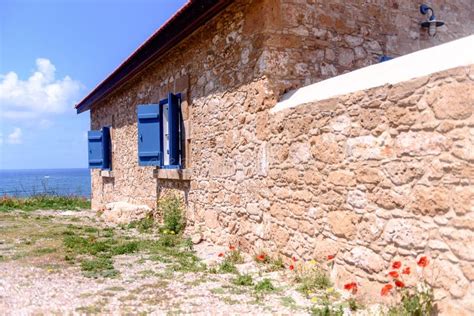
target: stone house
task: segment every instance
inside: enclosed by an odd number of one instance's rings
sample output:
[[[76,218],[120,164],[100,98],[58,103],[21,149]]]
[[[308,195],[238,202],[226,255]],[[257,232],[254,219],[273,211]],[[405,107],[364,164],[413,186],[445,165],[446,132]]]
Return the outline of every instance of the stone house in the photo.
[[[415,80],[370,86],[313,99],[287,106],[299,94],[293,90],[319,82],[323,96],[326,80],[379,62],[387,56],[402,60],[403,55],[451,41],[474,33],[474,7],[471,0],[436,0],[431,3],[438,17],[446,22],[432,37],[419,23],[428,19],[420,13],[418,1],[266,0],[191,0],[76,106],[78,114],[90,110],[91,128],[89,135],[93,209],[104,210],[111,202],[125,202],[138,208],[155,208],[157,200],[168,192],[176,192],[184,196],[189,229],[199,229],[208,240],[218,243],[233,243],[249,251],[264,249],[269,252],[304,258],[321,257],[337,253],[334,276],[338,284],[355,275],[367,297],[376,297],[386,269],[394,258],[413,259],[427,251],[448,269],[439,271],[444,283],[436,291],[444,313],[473,313],[474,256],[462,252],[463,247],[473,247],[473,165],[472,67],[443,68],[436,74],[426,73]],[[391,77],[387,71],[372,76]],[[459,104],[443,108],[440,104]]]

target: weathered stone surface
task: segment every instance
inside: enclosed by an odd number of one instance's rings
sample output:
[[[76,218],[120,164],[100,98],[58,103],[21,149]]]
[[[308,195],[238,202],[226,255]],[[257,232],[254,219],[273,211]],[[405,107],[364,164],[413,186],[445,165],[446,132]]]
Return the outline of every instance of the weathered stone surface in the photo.
[[[436,87],[430,90],[428,96],[427,101],[433,108],[433,110],[437,119],[453,119],[457,120],[466,119],[470,117],[474,108],[472,101],[474,98],[474,88],[471,82],[460,84],[450,84],[440,87]]]
[[[106,222],[117,224],[127,224],[133,221],[140,220],[148,216],[152,215],[152,209],[146,205],[135,205],[125,202],[113,202],[107,204],[101,216]]]
[[[359,267],[359,268],[371,273],[376,273],[381,271],[385,266],[385,262],[382,257],[372,250],[368,248],[360,246],[356,246],[350,251],[350,255],[344,258],[344,260],[348,261],[351,265]]]
[[[408,132],[402,133],[397,137],[395,144],[395,150],[399,156],[407,155],[414,156],[437,155],[444,151],[448,150],[451,144],[451,143],[447,137],[441,134],[428,132]]]
[[[329,182],[335,185],[346,186],[350,186],[355,185],[355,177],[354,173],[346,171],[334,171],[329,174],[328,179]]]
[[[437,215],[444,214],[449,211],[451,204],[451,192],[447,189],[443,187],[432,187],[416,186],[411,196],[412,196],[412,200],[410,204],[410,210],[416,213],[424,215]]]
[[[348,238],[354,237],[357,229],[356,225],[358,220],[358,216],[351,212],[343,211],[336,211],[334,212],[330,212],[327,216],[327,220],[332,232],[337,236]]]
[[[413,180],[422,176],[424,171],[420,164],[416,161],[408,161],[396,160],[385,164],[383,168],[389,179],[396,185],[402,185],[413,181]]]
[[[388,243],[392,243],[401,247],[409,249],[414,248],[423,248],[427,243],[429,237],[426,231],[420,227],[420,225],[416,221],[404,219],[392,219],[387,222],[383,235],[384,240]]]
[[[311,140],[311,151],[314,158],[323,162],[328,163],[335,163],[340,162],[343,158],[343,154],[341,146],[337,142],[335,135],[331,134],[324,134],[313,137]]]

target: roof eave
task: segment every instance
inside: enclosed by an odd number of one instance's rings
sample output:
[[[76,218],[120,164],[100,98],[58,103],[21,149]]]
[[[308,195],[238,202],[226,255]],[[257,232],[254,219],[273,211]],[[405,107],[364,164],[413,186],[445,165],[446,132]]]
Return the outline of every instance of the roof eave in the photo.
[[[78,115],[79,114],[91,109],[94,104],[97,104],[137,75],[146,68],[154,61],[176,45],[224,9],[228,5],[234,0],[190,0],[171,18],[161,27],[133,53],[103,81],[95,88],[81,101],[75,107]]]

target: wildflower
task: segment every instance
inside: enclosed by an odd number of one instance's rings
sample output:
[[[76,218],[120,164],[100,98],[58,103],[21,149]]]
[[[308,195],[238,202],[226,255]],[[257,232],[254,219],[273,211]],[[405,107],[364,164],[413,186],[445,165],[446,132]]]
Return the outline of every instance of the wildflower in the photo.
[[[327,291],[325,292],[329,293],[333,293],[334,292],[334,288],[332,287],[329,288],[325,290]]]
[[[170,233],[172,235],[176,234],[175,233],[175,231],[171,230]]]
[[[400,288],[404,288],[405,286],[404,282],[403,282],[399,280],[395,280],[395,285]]]
[[[350,291],[352,291],[353,294],[356,294],[358,289],[357,284],[358,283],[352,282],[350,283],[348,283],[344,285],[344,289]]]
[[[297,262],[297,258],[294,256],[293,255],[292,260],[293,262]]]
[[[400,268],[402,264],[401,265],[401,261],[395,261],[394,263],[393,261],[392,268],[394,269],[398,269]]]
[[[313,259],[309,261],[309,264],[312,265],[316,265],[316,261]]]
[[[163,232],[163,234],[168,234],[168,230],[166,228]]]
[[[427,266],[429,262],[427,257],[425,256],[424,256],[420,258],[418,262],[417,261],[418,266],[423,267],[423,268]]]
[[[224,257],[224,252],[223,254],[222,252],[218,254],[218,257]]]
[[[265,254],[262,254],[258,255],[256,259],[261,262],[264,262],[266,258],[266,255]]]
[[[391,284],[387,284],[382,288],[381,292],[381,296],[385,296],[388,295],[391,290],[392,290],[393,286]]]
[[[390,274],[388,275],[394,278],[398,278],[399,277],[399,273],[396,271],[391,271],[387,274]]]
[[[316,297],[312,297],[311,300],[311,302],[316,303],[318,302],[318,298]]]
[[[314,294],[312,291],[307,291],[308,296],[310,296]]]
[[[335,255],[328,255],[327,258],[328,261],[333,260],[335,257]]]
[[[235,246],[231,245],[230,244],[229,249],[231,251],[233,251],[237,248]]]
[[[290,271],[293,271],[295,269],[294,265],[290,265],[289,268]]]
[[[402,274],[404,274],[409,275],[411,272],[410,267],[407,267],[403,269]]]

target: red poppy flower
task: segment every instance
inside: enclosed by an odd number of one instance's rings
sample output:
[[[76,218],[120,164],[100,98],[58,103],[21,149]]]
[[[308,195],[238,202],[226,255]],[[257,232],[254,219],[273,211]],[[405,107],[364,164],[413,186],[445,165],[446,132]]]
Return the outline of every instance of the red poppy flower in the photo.
[[[220,253],[219,252],[218,257],[223,257],[224,255],[224,253]]]
[[[404,282],[403,282],[399,280],[395,280],[395,285],[400,288],[404,288],[405,286]]]
[[[290,265],[289,268],[290,271],[293,271],[295,269],[294,265]]]
[[[336,257],[333,255],[328,255],[327,258],[328,261],[332,260]]]
[[[410,267],[407,267],[403,269],[402,274],[404,274],[409,275],[411,272]]]
[[[391,284],[387,284],[382,288],[381,292],[381,296],[385,296],[388,295],[391,290],[392,290],[393,286]]]
[[[390,276],[394,278],[398,278],[399,277],[399,273],[396,271],[392,271],[388,273]]]
[[[231,245],[229,246],[229,250],[233,251],[237,248],[235,246]]]
[[[265,261],[265,256],[266,258],[265,254],[259,254],[261,255],[257,256],[257,260],[262,262]]]
[[[297,262],[297,260],[295,256],[293,256],[292,259],[293,262]]]
[[[392,268],[395,269],[399,269],[401,266],[402,265],[400,261],[395,261],[394,263],[393,261]]]
[[[345,290],[352,291],[353,294],[356,294],[358,289],[357,284],[356,282],[352,282],[345,284],[344,287]]]
[[[424,256],[420,258],[418,262],[417,261],[418,266],[422,267],[426,267],[428,265],[429,261],[427,257],[425,256]]]

